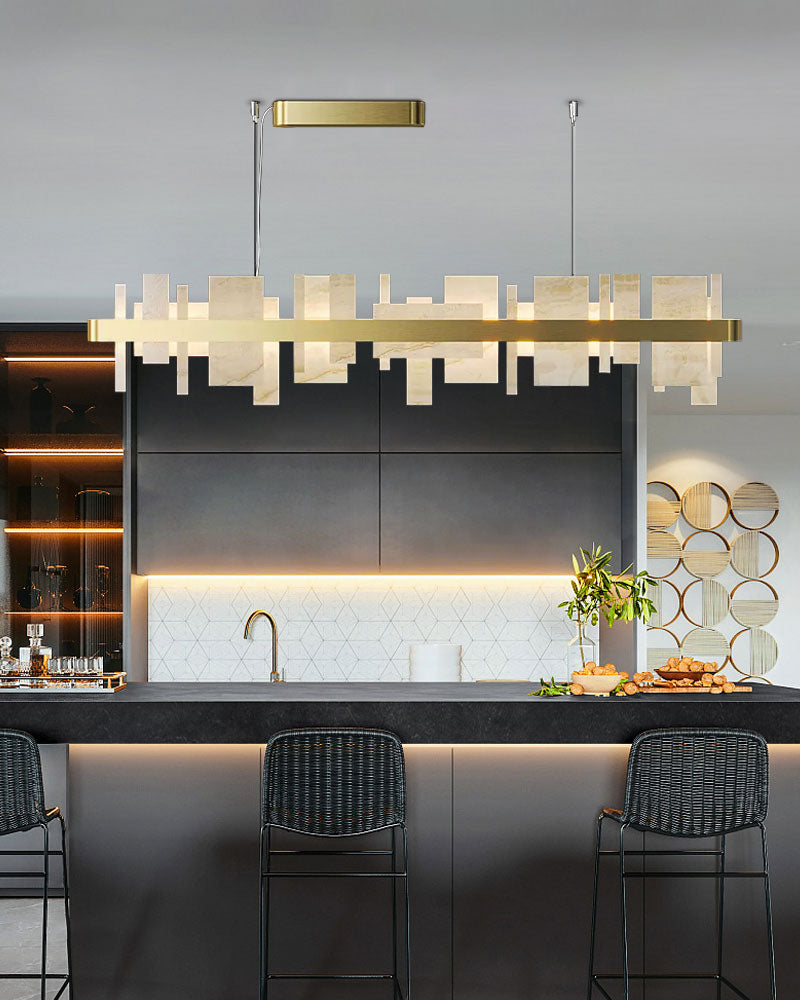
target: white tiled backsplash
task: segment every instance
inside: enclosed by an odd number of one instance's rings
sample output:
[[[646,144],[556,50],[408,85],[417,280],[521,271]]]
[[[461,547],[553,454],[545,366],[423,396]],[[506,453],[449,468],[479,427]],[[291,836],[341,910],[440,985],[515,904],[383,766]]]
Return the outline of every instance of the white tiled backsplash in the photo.
[[[246,681],[267,679],[271,652],[270,624],[262,617],[253,626],[253,640],[243,640],[243,625],[250,612],[261,607],[274,615],[278,626],[279,664],[288,681],[407,681],[409,642],[446,641],[463,645],[463,679],[536,679],[540,676],[564,676],[565,643],[573,636],[573,628],[557,605],[566,598],[570,588],[565,577],[465,577],[461,578],[389,577],[270,577],[245,579],[156,577],[149,580],[149,680]]]

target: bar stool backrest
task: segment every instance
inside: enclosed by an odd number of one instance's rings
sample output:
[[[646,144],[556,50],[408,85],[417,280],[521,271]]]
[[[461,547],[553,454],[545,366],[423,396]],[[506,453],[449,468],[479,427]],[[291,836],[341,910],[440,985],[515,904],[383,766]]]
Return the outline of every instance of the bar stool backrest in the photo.
[[[383,731],[346,728],[289,730],[275,734],[268,742],[265,753],[262,794],[262,823],[307,834],[332,837],[362,834],[403,823],[405,819],[405,771],[402,745],[396,735]]]
[[[35,740],[27,733],[21,731],[0,729],[0,835],[27,830],[45,821],[44,795],[40,754]]]
[[[734,832],[757,824],[765,819],[768,806],[768,753],[766,741],[758,734],[746,730],[681,728],[646,731],[635,738],[629,756],[624,809],[620,821],[644,830],[678,837],[711,837]]]

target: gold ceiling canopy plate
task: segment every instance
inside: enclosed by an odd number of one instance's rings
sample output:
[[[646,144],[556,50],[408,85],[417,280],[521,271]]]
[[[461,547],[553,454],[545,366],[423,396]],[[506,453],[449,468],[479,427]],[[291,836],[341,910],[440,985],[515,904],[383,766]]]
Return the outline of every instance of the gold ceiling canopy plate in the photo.
[[[313,100],[279,99],[272,103],[273,126],[278,127],[423,127],[425,123],[425,102],[420,100]]]

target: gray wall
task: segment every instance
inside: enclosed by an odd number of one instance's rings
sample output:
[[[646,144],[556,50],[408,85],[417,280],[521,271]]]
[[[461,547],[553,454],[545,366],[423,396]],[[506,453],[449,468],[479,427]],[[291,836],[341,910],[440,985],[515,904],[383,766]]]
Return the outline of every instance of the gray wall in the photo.
[[[493,273],[528,288],[531,274],[565,273],[569,266],[567,98],[584,98],[578,131],[577,264],[578,272],[725,273],[726,314],[744,318],[747,344],[727,350],[721,396],[723,410],[796,412],[800,352],[780,345],[795,339],[798,203],[792,195],[800,151],[797,129],[800,67],[796,58],[800,8],[789,0],[716,0],[660,5],[614,0],[594,4],[410,0],[403,4],[296,2],[145,0],[135,4],[3,0],[0,39],[3,147],[0,169],[3,241],[0,250],[0,319],[82,319],[110,314],[115,281],[139,287],[141,271],[169,271],[200,296],[208,274],[247,273],[250,266],[251,96],[408,96],[428,99],[428,125],[422,130],[270,130],[266,134],[263,266],[269,291],[289,299],[292,273],[357,272],[362,306],[375,299],[379,271],[392,271],[396,295],[440,295],[445,273]],[[659,407],[683,407],[689,393],[675,389],[656,401]]]

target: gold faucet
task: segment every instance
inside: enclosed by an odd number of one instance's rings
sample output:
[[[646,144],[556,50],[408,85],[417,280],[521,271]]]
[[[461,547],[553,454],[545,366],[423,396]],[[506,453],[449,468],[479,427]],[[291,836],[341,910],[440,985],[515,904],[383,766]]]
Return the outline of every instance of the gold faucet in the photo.
[[[285,680],[285,675],[282,677],[279,673],[277,667],[277,626],[275,620],[271,614],[264,610],[255,610],[247,619],[244,630],[244,639],[250,639],[251,628],[253,623],[258,617],[263,616],[267,618],[270,624],[272,632],[272,669],[269,676],[270,682],[281,682]]]

